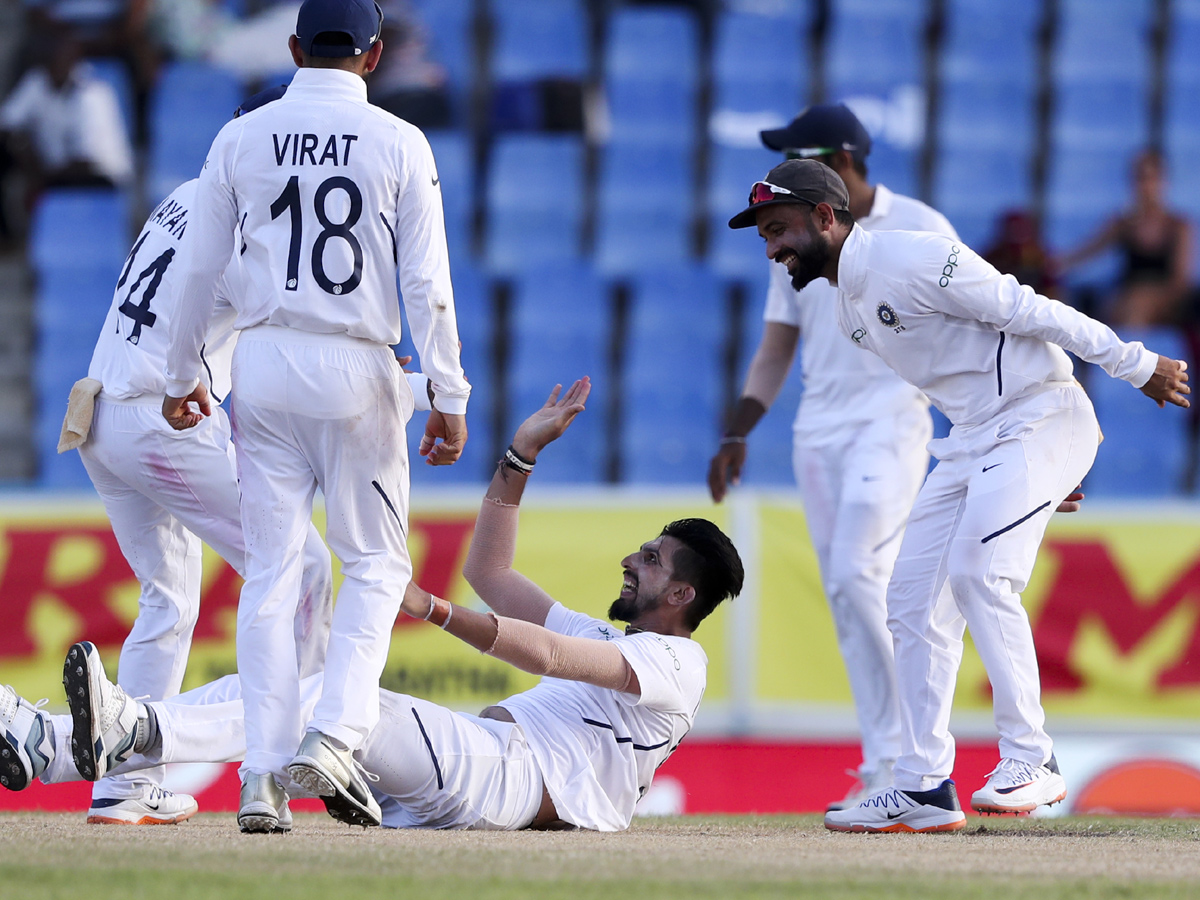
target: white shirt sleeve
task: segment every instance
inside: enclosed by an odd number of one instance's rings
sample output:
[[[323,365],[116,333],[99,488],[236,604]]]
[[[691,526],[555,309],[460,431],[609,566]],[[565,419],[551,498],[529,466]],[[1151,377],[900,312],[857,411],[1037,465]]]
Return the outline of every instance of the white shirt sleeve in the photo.
[[[200,351],[212,316],[215,299],[214,288],[233,252],[235,227],[237,223],[236,203],[230,184],[227,153],[222,151],[233,141],[228,124],[214,141],[200,176],[193,207],[187,227],[189,234],[183,256],[183,281],[178,311],[171,324],[166,370],[166,395],[177,398],[186,396],[196,387],[202,364]]]
[[[551,631],[568,636],[605,640],[612,640],[623,635],[623,631],[617,626],[565,607],[562,603],[556,601],[547,614],[544,627]]]
[[[798,306],[799,301],[785,266],[779,263],[771,262],[766,304],[763,317],[765,322],[778,322],[800,328],[801,324]]]
[[[685,671],[690,672],[692,668],[690,649],[669,638],[654,633],[641,633],[618,640],[616,644],[637,676],[640,687],[640,695],[621,693],[615,695],[630,706],[641,706],[667,712],[692,713],[684,683]]]
[[[1158,356],[1138,342],[1124,342],[1108,327],[1062,303],[1038,294],[1030,287],[1022,285],[1011,275],[1003,275],[968,247],[949,238],[927,242],[928,254],[915,263],[914,277],[909,279],[917,301],[930,309],[963,319],[982,321],[1008,333],[1039,339],[1060,346],[1084,360],[1100,365],[1109,375],[1128,381],[1137,387],[1143,386],[1154,372]]]
[[[44,96],[45,92],[44,81],[45,75],[35,69],[26,73],[0,108],[0,127],[11,130],[25,129],[29,128],[40,97]]]
[[[432,152],[425,137],[414,128],[405,162],[406,182],[400,186],[394,233],[400,289],[413,338],[424,372],[432,380],[436,405],[441,413],[465,414],[470,388],[461,368],[440,185]]]
[[[76,129],[79,145],[76,149],[78,156],[92,163],[96,169],[118,184],[125,184],[133,175],[133,160],[126,127],[115,92],[109,84],[89,77],[80,86],[78,103],[80,119]]]
[[[405,372],[405,376],[414,399],[414,412],[431,411],[431,406],[427,389],[429,382],[428,377],[420,372]]]

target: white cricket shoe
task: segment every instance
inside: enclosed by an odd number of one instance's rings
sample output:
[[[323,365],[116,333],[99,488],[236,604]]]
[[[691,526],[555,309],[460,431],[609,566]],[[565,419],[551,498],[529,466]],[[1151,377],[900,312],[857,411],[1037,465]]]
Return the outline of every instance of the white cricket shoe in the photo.
[[[93,798],[87,817],[87,824],[144,825],[170,825],[180,823],[194,816],[198,810],[198,805],[192,796],[185,794],[177,794],[154,785],[147,785],[140,796],[121,798]]]
[[[17,694],[11,686],[2,686],[0,690],[0,785],[12,791],[23,790],[47,768],[54,756],[54,743],[49,717],[40,710],[46,699],[32,705]]]
[[[880,833],[887,832],[938,832],[959,830],[965,826],[966,820],[959,804],[954,782],[947,778],[937,789],[922,792],[906,791],[889,787],[870,795],[854,807],[826,812],[824,826],[831,831]]]
[[[857,778],[856,782],[849,792],[842,800],[829,803],[826,808],[826,812],[846,809],[857,805],[867,797],[891,785],[894,760],[884,760],[874,770],[861,766],[855,770],[847,770],[847,774]]]
[[[337,749],[328,737],[318,732],[306,732],[293,761],[288,765],[288,774],[293,782],[320,798],[325,804],[328,813],[337,820],[351,825],[376,826],[381,824],[382,816],[380,808],[359,770],[350,751]]]
[[[289,832],[294,824],[288,803],[289,797],[285,789],[281,787],[273,775],[248,773],[242,785],[240,795],[240,805],[237,820],[242,833],[278,833]]]
[[[996,768],[990,773],[984,786],[972,795],[971,807],[978,812],[999,814],[1029,812],[1042,805],[1051,805],[1066,799],[1067,787],[1059,771],[1055,758],[1052,754],[1050,758],[1044,765],[1037,766],[1011,758],[1002,758]]]
[[[127,696],[121,688],[107,679],[99,653],[91,642],[84,641],[74,644],[68,652],[64,667],[63,681],[73,722],[72,743],[72,756],[78,772],[86,781],[97,781],[132,754],[137,735],[139,703]]]

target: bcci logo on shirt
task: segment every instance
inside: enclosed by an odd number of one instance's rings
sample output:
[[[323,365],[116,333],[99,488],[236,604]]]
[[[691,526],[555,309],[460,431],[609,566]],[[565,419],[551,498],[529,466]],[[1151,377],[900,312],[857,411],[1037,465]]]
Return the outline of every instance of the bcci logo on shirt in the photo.
[[[881,302],[877,308],[877,317],[882,324],[897,333],[904,331],[906,327],[899,323],[898,317],[893,308],[887,302]]]

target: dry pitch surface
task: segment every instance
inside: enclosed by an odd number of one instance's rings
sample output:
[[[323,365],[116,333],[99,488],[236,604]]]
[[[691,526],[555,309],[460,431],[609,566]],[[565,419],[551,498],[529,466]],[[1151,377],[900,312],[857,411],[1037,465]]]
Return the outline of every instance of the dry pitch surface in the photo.
[[[131,898],[324,898],[543,898],[638,900],[644,897],[766,897],[975,898],[1200,897],[1200,820],[971,819],[965,831],[946,835],[847,835],[825,832],[818,817],[697,817],[639,821],[625,834],[408,832],[350,829],[320,815],[300,815],[290,835],[246,836],[239,834],[231,814],[204,814],[181,826],[153,828],[86,826],[81,815],[0,814],[0,899],[9,900]]]

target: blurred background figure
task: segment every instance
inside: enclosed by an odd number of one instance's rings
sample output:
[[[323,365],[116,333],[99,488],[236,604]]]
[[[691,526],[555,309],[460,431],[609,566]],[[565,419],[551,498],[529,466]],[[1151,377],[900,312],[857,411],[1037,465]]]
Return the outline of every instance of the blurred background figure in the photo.
[[[1187,312],[1186,303],[1192,288],[1192,227],[1188,220],[1170,209],[1165,202],[1165,166],[1161,155],[1155,150],[1146,150],[1138,155],[1132,166],[1133,196],[1130,207],[1112,218],[1086,243],[1061,258],[1059,268],[1066,270],[1110,248],[1115,248],[1121,256],[1121,268],[1115,292],[1105,319],[1116,328],[1140,328],[1178,324]]]
[[[24,178],[28,207],[46,187],[85,186],[117,187],[128,183],[133,174],[133,158],[122,113],[112,86],[94,76],[89,65],[81,61],[82,46],[74,33],[61,27],[40,39],[40,64],[26,72],[0,109],[0,122],[8,148]]]
[[[1025,210],[1013,209],[1002,214],[998,220],[992,241],[982,253],[985,259],[1002,273],[1014,275],[1020,283],[1030,286],[1040,294],[1057,299],[1058,287],[1050,257],[1042,243],[1040,229],[1034,216]]]
[[[380,5],[384,13],[382,38],[387,50],[380,67],[372,76],[368,86],[370,101],[375,104],[423,129],[447,127],[450,123],[451,110],[447,87],[447,75],[444,68],[430,59],[428,30],[410,0],[383,0]]]

